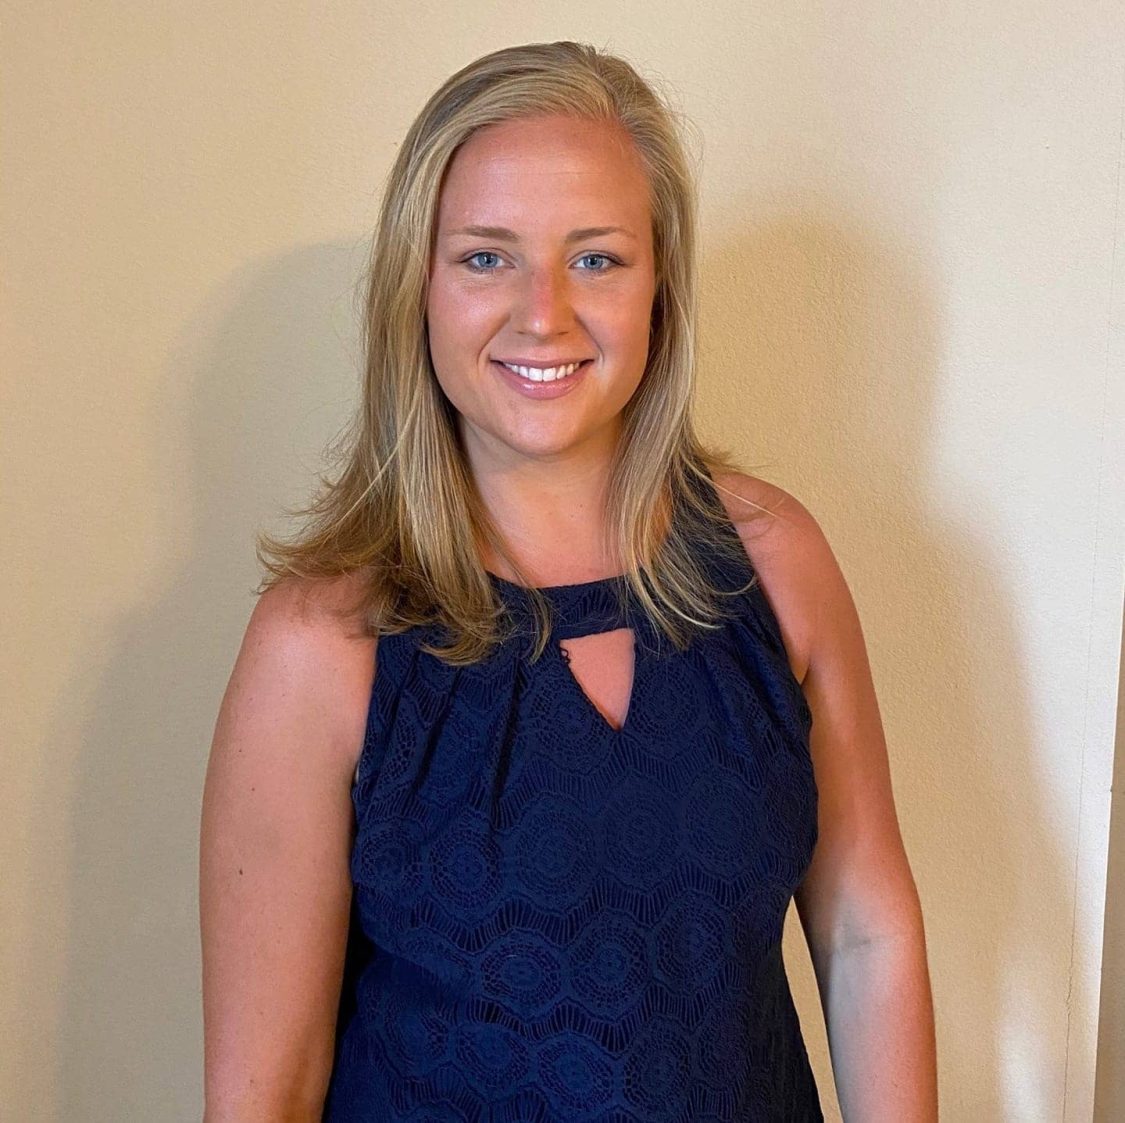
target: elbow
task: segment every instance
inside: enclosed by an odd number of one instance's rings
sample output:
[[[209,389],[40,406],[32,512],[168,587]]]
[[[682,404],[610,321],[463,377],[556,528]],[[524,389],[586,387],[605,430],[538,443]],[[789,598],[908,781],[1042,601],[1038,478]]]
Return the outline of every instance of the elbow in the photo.
[[[319,1069],[308,1076],[267,1082],[250,1077],[222,1087],[206,1087],[202,1123],[318,1123],[322,1120],[328,1080]]]
[[[278,1098],[255,1098],[252,1102],[225,1100],[206,1102],[201,1123],[320,1123],[323,1116],[324,1099],[311,1100],[297,1096]]]

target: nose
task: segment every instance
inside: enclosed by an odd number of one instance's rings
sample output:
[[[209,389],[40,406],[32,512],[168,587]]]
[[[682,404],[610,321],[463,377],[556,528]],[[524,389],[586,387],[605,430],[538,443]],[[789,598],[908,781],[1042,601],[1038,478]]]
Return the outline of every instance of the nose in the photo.
[[[521,284],[517,305],[513,311],[513,327],[519,332],[544,339],[569,329],[573,323],[574,313],[570,284],[565,265],[548,264],[528,270]]]

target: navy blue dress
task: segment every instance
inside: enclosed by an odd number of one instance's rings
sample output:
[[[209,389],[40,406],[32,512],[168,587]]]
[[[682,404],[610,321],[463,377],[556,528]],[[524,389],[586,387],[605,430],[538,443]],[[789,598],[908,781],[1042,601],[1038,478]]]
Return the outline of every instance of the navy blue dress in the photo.
[[[444,639],[429,627],[379,638],[371,710],[352,793],[357,830],[350,863],[354,889],[334,1061],[323,1118],[334,1123],[803,1123],[824,1119],[782,958],[782,922],[817,840],[817,794],[809,750],[811,712],[788,662],[777,620],[759,585],[723,603],[732,617],[679,652],[650,624],[631,594],[619,605],[616,578],[544,589],[555,611],[553,641],[535,664],[518,636],[532,634],[525,590],[493,574],[494,585],[515,620],[528,625],[480,665],[453,668],[418,650],[419,638]],[[557,641],[624,627],[635,629],[633,692],[623,727],[615,730],[584,693]],[[709,550],[700,560],[726,590],[744,585],[754,571],[743,547],[737,565]],[[728,519],[722,532],[739,537]]]

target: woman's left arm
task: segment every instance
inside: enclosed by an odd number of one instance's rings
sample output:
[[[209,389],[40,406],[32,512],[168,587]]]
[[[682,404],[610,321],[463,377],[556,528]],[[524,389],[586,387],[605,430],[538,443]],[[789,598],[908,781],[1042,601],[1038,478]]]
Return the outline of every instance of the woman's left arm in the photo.
[[[802,505],[786,493],[786,548],[795,574],[811,599],[806,632],[808,669],[801,683],[812,713],[811,749],[819,796],[818,843],[795,900],[817,978],[827,1031],[838,1098],[845,1123],[936,1123],[938,1116],[935,1029],[922,910],[897,821],[886,744],[861,624],[845,578],[819,525]]]
[[[817,979],[826,1025],[837,1092],[845,1123],[936,1123],[938,1117],[935,1031],[922,912],[897,821],[886,744],[859,618],[845,578],[817,521],[795,497],[770,482],[732,471],[715,479],[777,618],[794,675],[801,683],[812,714],[810,744],[818,795],[818,839],[810,865],[794,896]],[[770,511],[779,518],[762,520],[748,510]]]

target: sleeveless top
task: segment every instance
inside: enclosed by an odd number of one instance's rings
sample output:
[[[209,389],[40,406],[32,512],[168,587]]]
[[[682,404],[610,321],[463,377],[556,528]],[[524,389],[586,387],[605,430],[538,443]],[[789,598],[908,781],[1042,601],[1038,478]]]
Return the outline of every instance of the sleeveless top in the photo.
[[[354,886],[334,1058],[322,1119],[336,1123],[820,1123],[824,1118],[781,955],[783,920],[808,865],[817,839],[817,792],[809,750],[811,711],[788,663],[779,625],[759,584],[719,603],[728,619],[715,631],[698,631],[683,653],[650,623],[625,582],[615,578],[541,589],[553,608],[552,641],[534,664],[524,643],[508,640],[481,664],[452,668],[417,647],[445,638],[427,626],[379,638],[371,704],[352,796],[357,824],[350,864]],[[624,627],[634,628],[633,689],[624,724],[616,730],[587,698],[557,641]],[[741,548],[737,565],[699,547],[699,558],[720,589],[741,588],[754,570],[730,519],[721,527]],[[532,620],[523,587],[489,575],[514,621]]]

